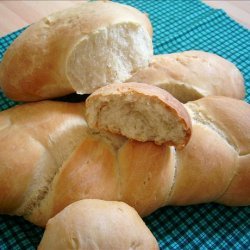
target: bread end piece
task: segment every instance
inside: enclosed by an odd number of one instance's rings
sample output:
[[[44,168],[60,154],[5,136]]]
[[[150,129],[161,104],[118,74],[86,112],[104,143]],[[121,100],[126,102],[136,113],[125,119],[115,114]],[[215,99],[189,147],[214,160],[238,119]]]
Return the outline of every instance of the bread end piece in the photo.
[[[124,83],[122,84],[112,84],[99,89],[87,98],[86,103],[86,117],[89,127],[101,131],[108,131],[112,133],[119,134],[131,139],[143,142],[152,141],[159,145],[164,144],[173,145],[179,148],[181,148],[187,144],[191,135],[191,121],[188,113],[183,105],[166,91],[157,87],[142,83]]]
[[[152,58],[153,51],[152,46],[152,28],[148,17],[137,9],[124,5],[108,1],[95,1],[91,2],[86,2],[68,9],[54,13],[27,28],[11,45],[6,52],[0,66],[0,84],[4,92],[9,98],[19,101],[35,101],[53,98],[62,96],[76,92],[82,94],[88,94],[100,87],[115,82],[122,82],[128,79],[135,71],[148,65]]]
[[[136,211],[133,208],[122,202],[85,199],[74,203],[65,208],[64,210],[51,219],[47,224],[45,232],[41,242],[38,248],[39,250],[48,249],[60,250],[67,249],[80,249],[84,250],[101,249],[119,249],[123,250],[128,249],[144,249],[155,250],[159,248],[156,240]]]

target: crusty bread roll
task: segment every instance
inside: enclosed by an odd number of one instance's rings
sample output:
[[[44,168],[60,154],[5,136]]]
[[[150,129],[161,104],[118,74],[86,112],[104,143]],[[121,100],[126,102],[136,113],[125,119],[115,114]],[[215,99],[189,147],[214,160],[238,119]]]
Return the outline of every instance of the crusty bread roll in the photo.
[[[190,118],[185,108],[180,102],[167,92],[157,87],[142,83],[125,83],[123,84],[113,84],[100,88],[87,98],[86,103],[86,117],[89,127],[101,131],[107,131],[113,133],[120,134],[128,138],[143,142],[148,141],[152,141],[158,144],[166,143],[169,145],[174,145],[182,148],[189,141],[191,134],[191,123]]]
[[[70,205],[54,217],[48,221],[45,232],[38,248],[40,250],[47,250],[51,249],[56,250],[67,250],[71,249],[84,250],[126,250],[131,249],[146,250],[155,250],[159,249],[157,242],[155,238],[138,214],[133,208],[122,202],[85,199],[74,203]]]
[[[90,130],[85,121],[84,104],[72,104],[53,102],[43,102],[23,105],[19,107],[15,107],[0,113],[0,212],[24,216],[28,220],[40,226],[45,226],[48,220],[54,216],[71,203],[83,199],[99,199],[123,201],[135,208],[141,216],[146,216],[160,207],[167,205],[185,205],[212,201],[230,205],[250,205],[250,177],[249,173],[250,161],[250,105],[242,101],[225,97],[207,97],[196,101],[187,103],[185,106],[192,119],[192,136],[184,149],[180,150],[165,145],[157,145],[152,142],[140,142],[133,140],[129,140],[122,136]]]
[[[192,110],[193,121],[199,124],[203,124],[206,123],[208,128],[215,131],[219,137],[218,139],[225,144],[224,149],[220,147],[221,143],[216,144],[215,140],[212,145],[211,142],[215,137],[208,138],[207,144],[203,142],[204,152],[210,152],[211,157],[207,157],[207,161],[210,161],[211,166],[210,171],[218,161],[217,170],[221,172],[221,177],[212,178],[213,185],[217,185],[224,182],[227,177],[230,182],[230,184],[222,195],[218,197],[216,201],[223,204],[232,205],[250,205],[250,105],[245,102],[229,98],[217,97],[209,97],[207,98],[203,98],[198,101],[189,103],[185,106],[190,110]],[[218,155],[219,150],[224,150],[225,157],[221,157],[222,154]],[[208,191],[208,185],[203,187]],[[226,153],[226,146],[230,151]],[[203,139],[204,133],[199,137]],[[231,175],[228,175],[229,171],[231,171]],[[186,166],[189,164],[186,160]],[[218,169],[220,165],[221,170]],[[214,155],[212,152],[214,149]],[[232,170],[230,166],[233,166]],[[192,162],[189,163],[194,165]]]
[[[244,80],[242,75],[235,65],[221,57],[214,54],[202,51],[186,51],[184,52],[154,56],[151,64],[147,67],[136,72],[131,78],[126,81],[131,82],[142,82],[154,85],[164,89],[169,92],[180,101],[185,103],[186,102],[198,99],[207,96],[213,95],[226,96],[239,99],[243,99],[245,94],[244,89]]]
[[[6,52],[1,63],[0,70],[0,83],[1,87],[7,96],[12,99],[22,101],[33,101],[57,97],[76,92],[82,94],[91,93],[96,89],[104,85],[115,82],[122,82],[129,78],[133,72],[143,67],[147,66],[152,56],[152,28],[149,20],[146,15],[131,7],[109,1],[96,1],[82,3],[81,5],[55,13],[30,26],[16,39]]]
[[[56,173],[72,152],[81,141],[88,129],[83,115],[84,109],[83,104],[75,104],[45,101],[41,103],[35,103],[18,106],[0,113],[0,174],[1,178],[0,185],[2,189],[0,193],[0,212],[11,214],[24,214],[30,212],[40,199],[45,196],[48,190],[48,186]]]

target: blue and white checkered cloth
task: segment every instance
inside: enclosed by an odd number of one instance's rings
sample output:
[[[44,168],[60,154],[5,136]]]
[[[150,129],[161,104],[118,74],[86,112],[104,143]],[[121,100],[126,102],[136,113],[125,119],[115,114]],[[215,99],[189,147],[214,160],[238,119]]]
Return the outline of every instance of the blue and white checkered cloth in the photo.
[[[154,28],[154,37],[153,41],[155,54],[159,54],[176,52],[194,49],[198,50],[202,50],[215,53],[233,62],[240,69],[244,76],[246,89],[246,101],[250,103],[250,32],[227,16],[225,12],[221,10],[216,10],[209,7],[197,0],[118,0],[117,2],[123,3],[134,6],[144,12],[148,13]],[[250,249],[250,207],[228,207],[212,203],[208,204],[182,207],[167,207],[160,209],[151,215],[144,219],[147,224],[157,239],[161,249],[199,249],[203,250],[208,249],[218,250],[227,249],[240,249],[245,250]],[[37,227],[18,217],[4,216],[0,216],[0,250],[18,250],[23,249],[27,250],[36,249],[39,243],[43,233],[43,229]],[[0,38],[0,61],[7,48],[13,41],[24,29]],[[8,99],[0,92],[0,111],[15,105],[16,103]]]

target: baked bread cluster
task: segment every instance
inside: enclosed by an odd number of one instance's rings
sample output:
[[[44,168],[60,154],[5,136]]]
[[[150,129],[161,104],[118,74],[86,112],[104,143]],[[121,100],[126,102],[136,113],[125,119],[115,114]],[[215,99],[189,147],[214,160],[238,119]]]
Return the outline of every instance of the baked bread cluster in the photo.
[[[38,226],[47,227],[38,249],[158,249],[157,241],[141,219],[161,207],[168,205],[187,205],[210,202],[216,202],[231,206],[241,206],[250,205],[250,105],[241,100],[245,94],[243,77],[235,65],[219,56],[204,51],[189,51],[165,55],[153,56],[152,29],[148,16],[129,6],[103,1],[84,3],[76,7],[53,14],[30,26],[13,43],[6,52],[0,65],[0,85],[5,94],[14,100],[32,102],[13,107],[0,113],[0,213],[21,216]],[[71,93],[90,94],[85,102],[72,103],[48,100],[55,97],[63,96]]]
[[[23,101],[35,101],[57,97],[76,92],[80,94],[87,94],[91,93],[96,89],[107,84],[126,81],[131,75],[131,74],[141,68],[146,67],[151,60],[153,52],[152,49],[152,29],[151,24],[147,16],[134,8],[129,6],[111,2],[95,1],[91,1],[53,14],[32,25],[23,32],[11,45],[6,52],[1,63],[0,72],[0,83],[1,87],[8,97],[14,100]]]

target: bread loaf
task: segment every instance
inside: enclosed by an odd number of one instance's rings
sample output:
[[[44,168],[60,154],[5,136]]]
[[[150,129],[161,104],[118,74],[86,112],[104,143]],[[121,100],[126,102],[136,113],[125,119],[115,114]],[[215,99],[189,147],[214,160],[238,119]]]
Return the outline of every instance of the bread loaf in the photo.
[[[207,96],[213,95],[226,96],[239,99],[243,99],[245,94],[244,91],[244,80],[242,75],[235,65],[221,57],[214,54],[202,51],[186,51],[184,52],[154,56],[151,64],[147,67],[137,71],[131,78],[126,81],[131,82],[142,82],[154,85],[164,89],[171,93],[176,98],[180,101],[185,103],[186,102],[198,99]]]
[[[192,118],[193,132],[191,139],[184,151],[177,151],[177,170],[175,174],[175,183],[171,192],[169,203],[176,205],[186,205],[213,201],[228,205],[250,205],[250,177],[249,173],[250,161],[250,105],[242,101],[225,97],[214,97],[210,96],[193,102],[188,102],[185,106],[188,110]]]
[[[85,199],[71,204],[50,220],[46,226],[46,229],[38,249],[43,250],[53,249],[54,250],[67,250],[71,249],[92,250],[101,249],[106,250],[126,250],[131,249],[146,250],[144,249],[155,250],[159,249],[156,240],[136,211],[125,203],[113,201],[93,200]]]
[[[33,209],[37,202],[45,196],[51,181],[58,170],[67,159],[81,141],[88,130],[83,114],[84,110],[84,104],[75,104],[45,101],[41,103],[35,103],[18,106],[0,113],[0,183],[1,188],[0,197],[0,209],[1,213],[13,214],[23,214]]]
[[[109,1],[96,1],[82,3],[81,5],[55,13],[28,27],[11,45],[6,52],[0,66],[0,85],[5,94],[11,99],[21,101],[35,101],[57,97],[76,92],[82,94],[92,93],[96,89],[107,84],[115,82],[122,82],[129,78],[133,72],[143,67],[147,66],[152,56],[152,28],[149,20],[146,15],[131,7]]]
[[[169,145],[174,145],[182,148],[189,140],[191,133],[191,123],[190,118],[184,106],[167,92],[159,88],[141,83],[125,83],[123,84],[112,84],[99,89],[87,98],[86,103],[86,116],[87,122],[90,128],[100,131],[107,131],[112,133],[121,134],[128,138],[143,142],[148,141],[152,141],[158,144],[166,143]]]
[[[19,107],[15,107],[0,113],[0,213],[20,215],[37,225],[45,226],[48,220],[54,216],[71,203],[83,199],[98,199],[123,201],[135,208],[141,216],[146,216],[160,207],[168,205],[186,205],[213,201],[228,205],[250,205],[250,176],[249,172],[250,162],[250,105],[242,101],[225,97],[207,97],[196,101],[187,103],[185,107],[192,118],[192,136],[184,149],[180,150],[165,145],[157,145],[152,142],[140,142],[128,139],[122,136],[90,130],[85,121],[84,104],[73,104],[53,102],[43,102],[23,105]]]

